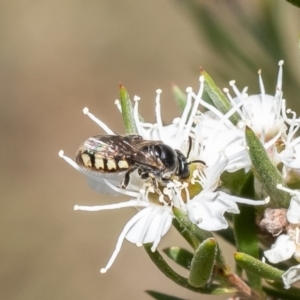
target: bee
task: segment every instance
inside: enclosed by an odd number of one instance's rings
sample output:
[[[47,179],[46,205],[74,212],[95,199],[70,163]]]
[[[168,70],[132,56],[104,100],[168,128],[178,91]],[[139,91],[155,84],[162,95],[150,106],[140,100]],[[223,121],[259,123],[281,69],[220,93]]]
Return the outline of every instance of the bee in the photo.
[[[187,157],[180,151],[172,148],[161,141],[145,140],[139,135],[129,135],[125,136],[119,135],[99,135],[89,138],[81,145],[76,154],[76,161],[79,166],[86,170],[96,172],[104,175],[125,172],[124,179],[120,186],[125,189],[128,185],[130,180],[130,174],[136,170],[142,179],[146,179],[151,178],[156,189],[158,189],[158,182],[162,184],[166,184],[175,176],[179,179],[186,179],[190,176],[189,165],[196,162],[201,163],[205,165],[203,161],[197,160],[188,162],[187,158],[191,149],[191,139],[190,139]]]

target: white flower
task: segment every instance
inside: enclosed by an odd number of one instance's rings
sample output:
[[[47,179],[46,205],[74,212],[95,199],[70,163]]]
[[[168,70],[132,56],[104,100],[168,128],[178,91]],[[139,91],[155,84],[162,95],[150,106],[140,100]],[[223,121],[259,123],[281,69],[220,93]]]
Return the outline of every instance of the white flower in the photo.
[[[293,255],[296,260],[300,262],[300,191],[294,190],[289,189],[282,186],[281,184],[276,187],[291,194],[292,196],[289,208],[287,212],[287,219],[290,224],[287,229],[287,234],[282,234],[277,238],[275,243],[272,245],[271,249],[264,252],[264,254],[270,262],[276,263],[290,259]],[[289,288],[291,284],[296,281],[300,280],[300,265],[289,268],[287,272],[284,273],[282,277],[284,282],[285,288]]]
[[[247,126],[251,128],[260,139],[263,144],[269,143],[268,147],[265,145],[266,149],[273,145],[284,133],[286,129],[284,122],[284,118],[281,116],[282,104],[283,103],[282,96],[282,69],[283,61],[278,62],[279,68],[275,94],[274,96],[266,94],[261,75],[261,71],[258,72],[259,74],[260,95],[252,95],[248,96],[245,88],[241,93],[235,85],[235,81],[231,81],[230,84],[236,94],[236,98],[232,99],[228,92],[227,95],[233,106],[236,104],[242,104],[240,109],[237,110],[242,120]]]
[[[206,117],[202,122],[200,121],[194,129],[195,135],[195,146],[193,150],[194,155],[191,157],[196,157],[206,163],[206,165],[210,166],[218,162],[220,155],[222,155],[227,158],[227,163],[222,171],[234,172],[244,168],[249,169],[251,165],[251,161],[249,156],[248,149],[246,144],[244,131],[237,128],[222,128],[222,120],[215,121],[215,125],[209,133],[207,129],[207,135],[202,135],[202,128],[205,127],[205,123],[212,122],[212,120],[208,121]],[[200,116],[199,120],[201,120]]]
[[[157,195],[152,186],[149,182],[142,180],[136,171],[130,175],[130,182],[126,190],[116,187],[121,181],[124,173],[113,175],[108,178],[106,174],[85,169],[80,166],[72,159],[64,155],[62,149],[58,154],[75,169],[86,176],[90,185],[99,192],[104,193],[108,193],[113,195],[124,194],[131,197],[131,200],[114,204],[88,207],[75,205],[74,210],[97,211],[133,207],[140,209],[127,223],[119,236],[115,250],[105,268],[101,269],[102,274],[110,268],[117,256],[125,239],[139,246],[148,243],[153,243],[152,250],[154,252],[162,237],[164,236],[171,226],[173,217],[172,208],[176,207],[185,211],[185,204],[181,196],[181,191],[183,188],[188,196],[186,185],[175,181],[170,181],[164,189],[162,195]],[[162,125],[160,113],[160,97],[161,91],[157,90],[156,105],[156,110],[157,124],[144,123],[139,121],[138,108],[138,98],[135,97],[134,115],[138,132],[144,139],[153,140],[160,140],[176,149],[186,150],[189,133],[192,123],[193,117],[196,113],[203,90],[203,78],[201,78],[199,91],[192,105],[191,89],[189,89],[188,103],[181,117],[171,124],[167,126]],[[112,135],[116,134],[110,128],[92,114],[86,108],[82,111],[103,129],[107,134]],[[192,110],[191,117],[187,118],[191,108]],[[119,110],[121,110],[118,100],[116,104]]]
[[[300,119],[296,117],[296,113],[289,109],[282,111],[292,114],[292,118],[290,119],[284,114],[286,122],[290,125],[288,131],[287,136],[283,140],[285,147],[278,155],[280,160],[283,164],[282,172],[284,179],[288,182],[292,183],[295,181],[299,181],[300,171],[300,137],[297,137],[300,124]]]
[[[155,251],[161,239],[171,227],[173,217],[172,208],[175,205],[180,208],[182,204],[178,201],[178,198],[173,198],[173,206],[165,202],[160,203],[159,201],[155,202],[150,200],[149,194],[154,192],[152,188],[147,188],[138,192],[134,192],[118,188],[113,185],[104,179],[110,187],[117,192],[131,197],[131,200],[119,203],[106,205],[94,206],[80,206],[78,205],[74,206],[74,210],[93,211],[97,211],[117,209],[128,207],[132,207],[140,209],[127,223],[124,227],[119,237],[114,251],[105,268],[101,268],[101,273],[104,273],[111,267],[117,256],[125,239],[132,243],[136,244],[137,246],[141,246],[146,243],[153,243],[151,250]]]
[[[230,121],[230,117],[237,111],[238,111],[243,102],[234,105],[225,115],[201,99],[200,104],[209,111],[203,113],[199,112],[199,114],[194,118],[195,126],[191,128],[191,134],[194,139],[194,147],[192,148],[190,156],[194,159],[199,159],[205,162],[209,166],[215,164],[219,159],[220,153],[228,160],[223,171],[234,172],[241,169],[250,170],[251,163],[245,139],[245,128],[236,126]]]
[[[256,200],[258,201],[243,198],[230,195],[224,192],[216,190],[219,185],[219,181],[220,175],[224,170],[228,162],[228,161],[223,155],[219,155],[219,160],[212,165],[207,167],[202,170],[194,170],[192,183],[195,184],[197,183],[201,185],[202,189],[194,198],[188,200],[186,205],[189,215],[190,220],[198,226],[199,228],[210,231],[215,231],[228,228],[228,224],[224,216],[225,211],[226,212],[238,214],[239,212],[237,203],[244,203],[252,205],[265,205],[269,200],[268,198],[264,200]]]
[[[273,263],[277,263],[283,261],[284,261],[292,257],[296,250],[296,245],[294,240],[293,237],[285,234],[281,234],[276,240],[276,242],[272,245],[271,249],[264,252],[264,254],[268,259],[269,261]]]
[[[254,205],[266,204],[266,201],[253,201],[229,195],[216,189],[220,186],[220,176],[223,171],[228,170],[234,171],[243,168],[249,167],[250,162],[244,139],[243,131],[235,127],[228,119],[239,106],[235,106],[228,114],[224,115],[202,100],[204,79],[201,75],[198,93],[193,92],[191,88],[187,88],[187,103],[181,117],[174,120],[172,124],[163,127],[160,110],[160,100],[161,90],[157,90],[156,105],[156,123],[152,124],[141,122],[138,113],[138,104],[139,98],[135,96],[134,117],[138,133],[144,140],[159,140],[175,149],[182,151],[187,157],[190,153],[189,160],[199,160],[203,159],[209,163],[206,167],[195,163],[195,171],[191,180],[180,182],[175,179],[170,180],[166,186],[160,186],[161,191],[154,190],[151,180],[142,180],[137,171],[130,174],[130,181],[125,190],[116,187],[122,180],[124,173],[113,175],[108,178],[106,174],[84,169],[60,150],[59,155],[74,168],[87,177],[90,185],[96,190],[114,195],[123,194],[129,196],[132,200],[114,204],[90,207],[84,206],[75,206],[75,210],[97,211],[133,207],[140,209],[125,226],[120,235],[114,252],[106,267],[100,270],[104,273],[110,268],[117,256],[125,239],[139,246],[146,243],[153,243],[152,250],[154,251],[162,238],[169,229],[172,223],[173,215],[172,208],[176,207],[188,213],[191,221],[197,224],[200,228],[213,231],[227,228],[228,224],[224,216],[224,212],[235,213],[240,213],[236,202]],[[107,134],[114,135],[113,131],[85,108],[84,113],[100,126]],[[199,193],[190,199],[189,188],[193,184],[200,184]],[[198,112],[199,105],[209,109],[215,118]],[[201,121],[206,129],[201,133]],[[116,101],[117,108],[121,110],[120,102]],[[193,137],[190,145],[190,137]],[[185,200],[181,199],[185,194]]]
[[[187,95],[187,100],[186,105],[182,114],[180,118],[175,118],[171,124],[163,126],[162,121],[160,107],[160,96],[162,92],[159,88],[157,91],[155,113],[156,111],[156,123],[154,124],[142,122],[140,120],[138,110],[138,105],[140,98],[136,96],[134,98],[135,103],[134,108],[134,116],[135,122],[137,129],[137,133],[142,136],[146,140],[159,140],[172,147],[172,148],[180,150],[185,153],[188,146],[190,133],[199,104],[203,101],[201,98],[203,93],[204,83],[204,77],[200,76],[199,80],[200,84],[198,92],[195,94],[191,87],[186,89]]]
[[[292,284],[300,280],[300,265],[296,265],[298,266],[294,266],[288,269],[288,271],[283,274],[282,277],[284,284],[284,285],[286,289],[290,288]]]

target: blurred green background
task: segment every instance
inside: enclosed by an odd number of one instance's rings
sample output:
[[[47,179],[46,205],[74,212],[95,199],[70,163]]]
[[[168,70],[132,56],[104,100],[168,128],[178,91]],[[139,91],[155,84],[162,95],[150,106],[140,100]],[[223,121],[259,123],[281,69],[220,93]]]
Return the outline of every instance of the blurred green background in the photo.
[[[176,286],[156,270],[144,251],[126,242],[113,267],[104,275],[99,273],[100,268],[106,265],[125,222],[136,212],[132,209],[94,213],[72,211],[75,204],[105,204],[123,200],[100,196],[88,188],[84,179],[56,155],[61,148],[68,155],[73,156],[81,142],[90,136],[101,133],[98,127],[82,114],[83,107],[88,106],[90,110],[117,132],[123,133],[122,121],[113,101],[118,97],[118,85],[121,81],[132,95],[141,95],[140,112],[147,121],[154,121],[155,89],[162,88],[162,115],[167,123],[180,113],[173,101],[171,86],[176,82],[184,91],[187,86],[198,87],[199,65],[206,69],[222,89],[230,79],[236,79],[239,89],[249,84],[249,92],[258,93],[257,70],[261,68],[268,93],[274,94],[279,59],[284,59],[284,95],[292,108],[296,110],[300,99],[298,88],[300,77],[298,46],[298,36],[300,29],[300,10],[283,1],[182,1],[112,1],[104,0],[70,1],[13,0],[0,2],[0,75],[1,93],[0,126],[2,150],[1,160],[0,261],[0,300],[97,299],[151,299],[143,290],[151,289],[187,299],[216,299],[192,293]],[[171,230],[159,247],[185,244],[175,230]],[[187,271],[179,269],[185,276]],[[233,250],[228,248],[229,257]],[[228,298],[221,295],[218,299]]]

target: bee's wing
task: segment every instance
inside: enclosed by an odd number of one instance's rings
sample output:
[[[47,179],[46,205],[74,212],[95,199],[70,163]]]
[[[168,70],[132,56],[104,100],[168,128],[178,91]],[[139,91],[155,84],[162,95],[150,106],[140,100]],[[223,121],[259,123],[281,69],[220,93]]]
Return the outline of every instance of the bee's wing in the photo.
[[[149,141],[143,140],[142,136],[136,135],[130,135],[126,136],[116,135],[98,135],[100,136],[95,136],[88,139],[82,144],[77,153],[77,156],[84,152],[92,153],[95,157],[100,156],[106,159],[119,160],[125,160],[130,163],[136,163],[145,165],[154,168],[161,168],[160,162],[148,153],[141,150],[144,146],[152,144],[157,144],[162,142],[154,141]]]
[[[122,143],[123,150],[126,155],[126,159],[130,161],[131,161],[158,169],[163,168],[162,162],[155,157],[154,157],[150,154],[144,150],[142,151],[143,148],[149,145],[161,144],[162,142],[161,141],[143,140],[141,136],[135,135],[131,135],[127,136],[124,136],[121,143]]]

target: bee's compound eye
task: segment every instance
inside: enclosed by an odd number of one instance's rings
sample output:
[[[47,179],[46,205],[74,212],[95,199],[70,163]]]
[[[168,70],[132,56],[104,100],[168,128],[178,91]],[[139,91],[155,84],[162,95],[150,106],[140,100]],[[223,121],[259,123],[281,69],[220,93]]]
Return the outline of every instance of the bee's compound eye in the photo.
[[[176,152],[169,146],[167,145],[161,144],[163,145],[156,145],[155,148],[155,153],[156,157],[160,159],[165,167],[170,170],[172,170],[176,168],[177,156]]]

